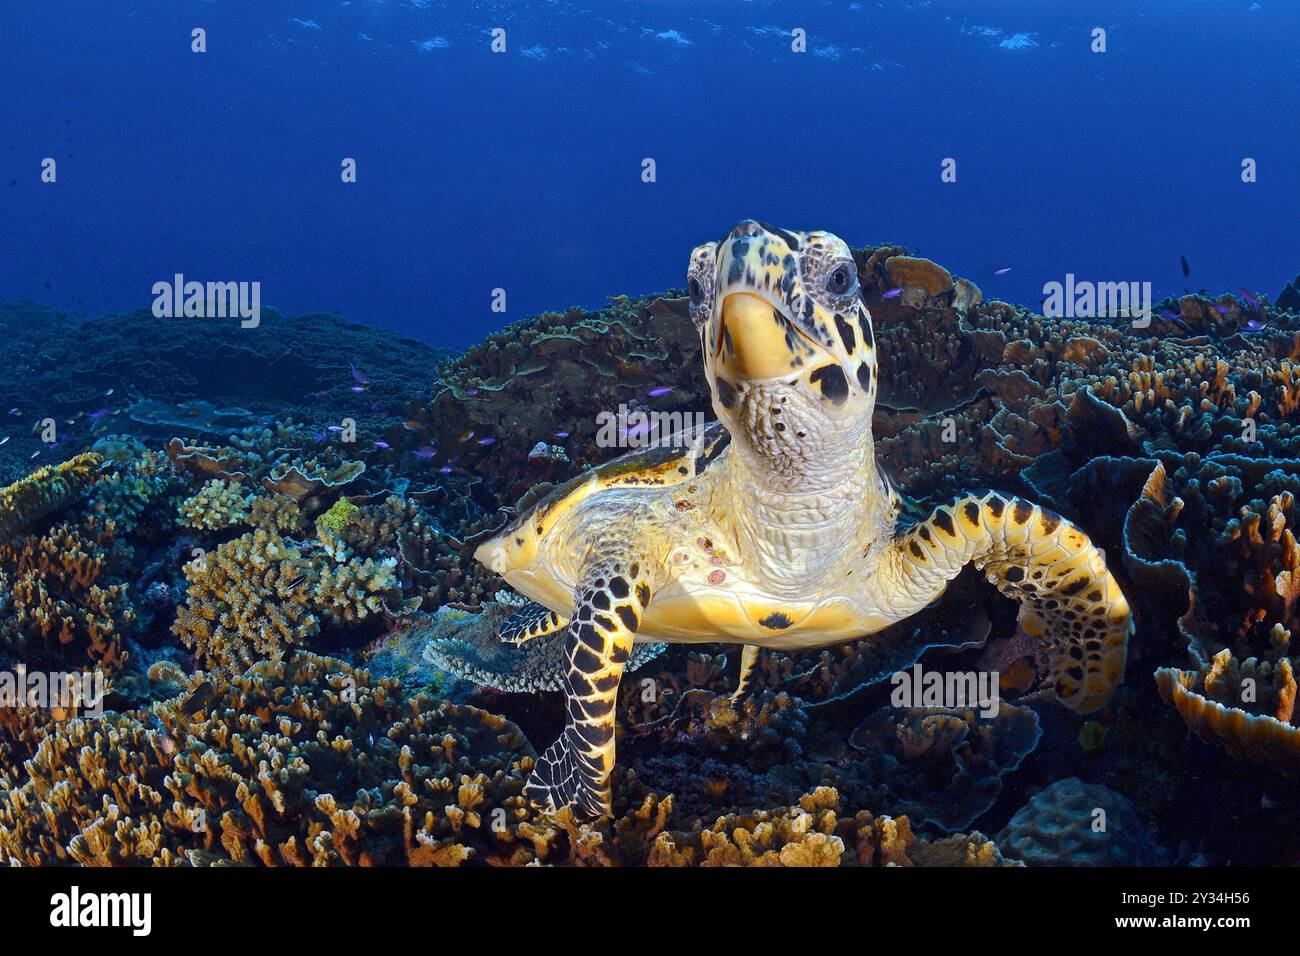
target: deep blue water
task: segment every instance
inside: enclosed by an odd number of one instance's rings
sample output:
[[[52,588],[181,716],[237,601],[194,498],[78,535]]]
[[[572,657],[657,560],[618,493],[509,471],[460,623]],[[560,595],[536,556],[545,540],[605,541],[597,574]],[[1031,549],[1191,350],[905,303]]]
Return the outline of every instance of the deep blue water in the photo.
[[[1198,288],[1276,293],[1300,268],[1295,233],[1300,217],[1299,4],[1291,0],[831,3],[726,2],[442,3],[433,0],[104,2],[7,0],[0,6],[0,298],[22,297],[89,314],[148,307],[153,283],[181,272],[191,279],[261,281],[264,302],[292,312],[326,310],[456,347],[541,309],[601,305],[606,295],[681,286],[688,249],[748,216],[795,228],[829,228],[854,244],[899,241],[975,280],[988,294],[1036,306],[1043,282],[1064,277],[1152,281],[1157,295]],[[489,52],[490,28],[506,28],[508,53]],[[341,158],[357,158],[359,182],[340,182]],[[1106,28],[1108,53],[1090,53],[1090,29]],[[207,29],[208,53],[190,53],[190,30]],[[1258,160],[1258,183],[1240,182],[1242,157]],[[790,29],[807,30],[808,53],[790,52]],[[508,314],[489,311],[493,288],[507,289]],[[958,182],[940,182],[940,160],[957,159]],[[58,160],[58,183],[42,184],[40,161]],[[641,182],[642,158],[656,159],[657,183]]]

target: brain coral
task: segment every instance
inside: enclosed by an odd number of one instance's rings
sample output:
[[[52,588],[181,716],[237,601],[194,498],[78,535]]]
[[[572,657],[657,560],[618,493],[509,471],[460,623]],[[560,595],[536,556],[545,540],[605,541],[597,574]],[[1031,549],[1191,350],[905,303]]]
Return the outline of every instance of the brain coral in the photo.
[[[1131,803],[1123,796],[1104,786],[1086,783],[1073,777],[1057,781],[1041,791],[1016,813],[1008,824],[995,838],[1006,857],[1019,859],[1031,866],[1145,866],[1158,863],[1157,850],[1151,842]]]

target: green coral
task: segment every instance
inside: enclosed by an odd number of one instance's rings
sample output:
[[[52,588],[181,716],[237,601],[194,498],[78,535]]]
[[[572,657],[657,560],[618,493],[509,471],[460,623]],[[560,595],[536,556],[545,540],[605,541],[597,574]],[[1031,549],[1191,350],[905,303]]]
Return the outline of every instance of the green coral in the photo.
[[[359,508],[344,497],[340,497],[330,508],[316,519],[317,527],[338,533]]]

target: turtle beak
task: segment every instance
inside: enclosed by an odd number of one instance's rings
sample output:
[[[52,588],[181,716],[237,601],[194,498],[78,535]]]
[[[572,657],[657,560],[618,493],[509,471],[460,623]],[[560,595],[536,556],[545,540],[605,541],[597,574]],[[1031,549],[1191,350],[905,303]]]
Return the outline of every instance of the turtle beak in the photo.
[[[714,367],[729,381],[756,381],[780,378],[796,372],[795,357],[803,347],[802,338],[787,319],[762,297],[748,292],[729,293],[723,301],[718,333],[713,352]]]
[[[506,551],[499,539],[494,538],[480,545],[475,552],[475,559],[494,573],[503,576],[509,567]]]

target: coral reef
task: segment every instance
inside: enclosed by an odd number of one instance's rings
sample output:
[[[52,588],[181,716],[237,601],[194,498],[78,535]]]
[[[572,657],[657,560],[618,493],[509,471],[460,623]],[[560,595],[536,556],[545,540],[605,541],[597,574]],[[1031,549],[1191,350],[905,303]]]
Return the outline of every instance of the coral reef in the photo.
[[[0,710],[0,852],[18,864],[948,865],[1295,861],[1295,848],[1272,837],[1300,816],[1300,741],[1291,637],[1300,625],[1296,498],[1300,492],[1300,297],[1293,282],[1273,304],[1199,292],[1155,303],[1148,327],[1119,318],[1048,318],[995,299],[940,265],[889,244],[854,252],[882,357],[875,435],[880,462],[903,494],[903,526],[954,494],[985,485],[1038,500],[1080,523],[1104,551],[1138,613],[1127,679],[1108,708],[1085,720],[1039,707],[1041,652],[1016,628],[1014,607],[972,574],[957,579],[935,607],[867,639],[805,653],[762,650],[746,697],[733,701],[739,648],[638,644],[620,700],[614,818],[585,822],[540,814],[521,798],[535,742],[553,739],[565,715],[558,694],[560,636],[511,647],[493,636],[513,600],[472,555],[476,543],[541,494],[610,456],[596,441],[598,413],[617,408],[687,414],[711,409],[685,300],[674,293],[543,315],[505,329],[456,357],[325,316],[295,318],[292,334],[251,339],[203,320],[165,327],[145,314],[76,323],[81,339],[32,333],[48,316],[16,305],[0,311],[16,375],[0,386],[18,430],[0,449],[0,508],[0,656],[6,665],[96,669],[110,678],[113,710],[100,719],[62,720],[32,709]],[[922,659],[927,669],[997,671],[1003,698],[999,714],[889,708],[883,678]],[[29,426],[49,414],[61,423],[58,444],[41,444]],[[1107,840],[1090,830],[1095,807],[1107,810]]]
[[[258,528],[186,563],[184,574],[189,583],[185,603],[178,608],[174,632],[205,666],[242,667],[290,647],[303,645],[320,632],[323,620],[350,624],[399,609],[400,587],[393,569],[395,562],[351,558],[344,552],[331,553],[303,546]]]

